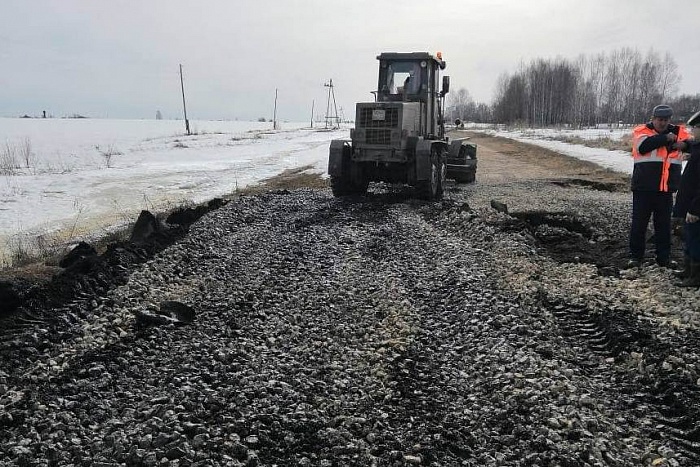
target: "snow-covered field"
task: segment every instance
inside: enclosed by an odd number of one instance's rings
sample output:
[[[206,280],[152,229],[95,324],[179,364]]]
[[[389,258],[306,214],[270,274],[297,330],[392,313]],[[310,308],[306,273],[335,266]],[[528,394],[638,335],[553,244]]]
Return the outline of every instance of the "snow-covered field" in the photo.
[[[320,174],[326,171],[329,140],[349,137],[348,129],[329,131],[309,127],[309,123],[281,123],[279,130],[272,130],[271,122],[190,121],[192,135],[186,136],[182,121],[148,120],[52,119],[0,119],[0,253],[30,245],[39,236],[72,240],[91,232],[101,232],[134,220],[140,209],[155,209],[178,205],[188,201],[199,202],[230,193],[291,168],[310,165]],[[0,254],[0,264],[8,262],[7,252]]]
[[[186,136],[183,121],[159,120],[58,119],[0,119],[0,265],[8,264],[11,259],[8,252],[40,243],[52,243],[83,238],[91,233],[107,233],[114,227],[133,221],[141,209],[157,210],[190,202],[199,202],[230,193],[291,168],[309,165],[318,173],[326,173],[329,141],[333,139],[349,137],[348,128],[330,131],[319,128],[310,129],[308,123],[282,123],[280,129],[273,131],[271,122],[190,121],[192,135]],[[553,140],[556,136],[576,136],[589,139],[606,137],[619,138],[630,130],[513,130],[480,128],[492,134],[543,146],[574,157],[589,160],[614,170],[631,173],[632,165],[629,153],[584,147]]]

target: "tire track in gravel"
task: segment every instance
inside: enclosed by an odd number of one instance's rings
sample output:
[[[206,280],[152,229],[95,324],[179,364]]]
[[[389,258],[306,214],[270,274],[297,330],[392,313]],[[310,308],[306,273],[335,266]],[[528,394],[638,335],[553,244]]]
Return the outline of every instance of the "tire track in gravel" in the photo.
[[[699,353],[700,333],[688,329],[675,344],[682,344],[682,352],[673,346],[656,339],[653,326],[637,318],[633,312],[610,303],[606,309],[597,303],[594,308],[586,304],[572,303],[560,298],[542,297],[542,307],[553,314],[568,340],[581,343],[595,353],[614,360],[620,366],[633,366],[632,371],[621,371],[614,389],[620,390],[622,397],[618,400],[621,411],[638,414],[655,422],[650,436],[670,441],[671,448],[680,454],[680,460],[690,465],[700,465],[700,389],[695,382],[674,372],[670,362],[682,361],[683,353]],[[644,367],[655,368],[658,373],[650,374]]]

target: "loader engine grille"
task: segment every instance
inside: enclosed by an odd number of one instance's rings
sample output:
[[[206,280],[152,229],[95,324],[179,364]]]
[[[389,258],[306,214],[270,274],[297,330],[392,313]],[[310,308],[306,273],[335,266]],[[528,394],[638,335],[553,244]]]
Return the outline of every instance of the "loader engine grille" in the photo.
[[[369,128],[365,130],[366,132],[366,144],[376,144],[387,145],[391,143],[391,129],[377,128]]]
[[[360,109],[359,122],[359,127],[364,128],[394,128],[398,127],[399,121],[399,108],[384,108],[378,109],[367,107]],[[384,119],[373,119],[373,112],[376,110],[384,110]]]

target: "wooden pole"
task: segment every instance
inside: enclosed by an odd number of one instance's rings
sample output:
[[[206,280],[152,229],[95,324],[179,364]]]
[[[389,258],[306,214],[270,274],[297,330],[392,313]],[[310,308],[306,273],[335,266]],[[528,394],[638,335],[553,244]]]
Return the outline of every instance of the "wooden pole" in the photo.
[[[310,125],[312,129],[313,127],[313,120],[314,110],[315,100],[312,100],[312,105],[311,116]]]
[[[192,134],[190,132],[189,122],[187,117],[185,100],[184,85],[182,70],[182,66],[180,63],[180,70],[181,86],[183,103],[183,107],[185,122],[187,136],[188,135]]]
[[[275,94],[274,112],[273,115],[273,129],[277,129],[277,117],[276,119],[277,106],[278,90],[276,87]]]

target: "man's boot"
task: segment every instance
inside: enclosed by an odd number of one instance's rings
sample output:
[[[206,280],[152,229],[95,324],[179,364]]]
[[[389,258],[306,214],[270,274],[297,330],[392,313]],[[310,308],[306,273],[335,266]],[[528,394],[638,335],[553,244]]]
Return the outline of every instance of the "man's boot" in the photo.
[[[690,256],[686,255],[684,255],[683,269],[676,271],[673,272],[674,276],[680,279],[684,279],[690,276],[691,266],[691,260]]]
[[[680,285],[682,287],[694,287],[696,288],[700,287],[700,262],[691,261],[690,275],[685,279],[684,279]]]
[[[677,269],[678,265],[676,261],[669,259],[671,258],[663,258],[661,259],[657,258],[656,263],[661,267],[673,270]]]

